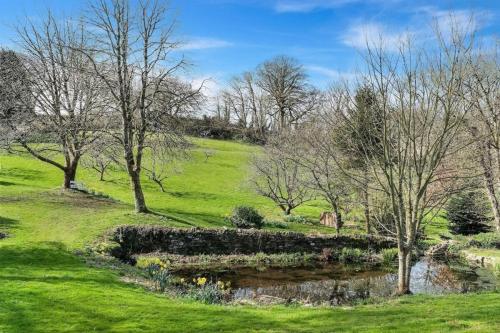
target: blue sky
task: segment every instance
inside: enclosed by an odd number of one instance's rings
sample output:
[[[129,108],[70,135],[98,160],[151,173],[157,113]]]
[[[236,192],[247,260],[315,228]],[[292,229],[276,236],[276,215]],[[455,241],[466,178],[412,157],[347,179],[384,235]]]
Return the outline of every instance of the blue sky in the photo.
[[[259,63],[276,55],[285,54],[297,58],[307,70],[313,83],[321,87],[340,77],[352,75],[359,63],[359,52],[367,36],[383,36],[389,43],[396,40],[398,36],[406,31],[417,33],[428,31],[432,17],[445,22],[451,10],[459,19],[464,18],[472,11],[477,18],[480,34],[487,38],[498,34],[500,26],[500,1],[493,0],[473,1],[445,1],[362,0],[171,0],[171,6],[179,19],[178,36],[186,42],[182,51],[194,65],[188,75],[194,79],[211,78],[210,88],[212,92],[222,86],[232,75],[254,69]],[[57,15],[77,17],[85,4],[85,0],[0,0],[0,45],[10,47],[15,36],[13,26],[23,21],[25,17],[35,18],[44,14],[47,8],[54,10]]]

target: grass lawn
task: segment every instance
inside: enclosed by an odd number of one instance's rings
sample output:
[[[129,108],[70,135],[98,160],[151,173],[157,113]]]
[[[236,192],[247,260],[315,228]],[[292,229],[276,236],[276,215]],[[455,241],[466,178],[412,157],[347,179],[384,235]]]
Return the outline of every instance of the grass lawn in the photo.
[[[486,261],[487,265],[488,264],[498,271],[499,275],[500,273],[500,250],[498,249],[492,249],[474,248],[470,248],[463,251],[466,253],[469,253],[477,257],[485,257]]]
[[[127,179],[123,172],[115,171],[108,175],[106,182],[99,182],[94,173],[80,169],[79,177],[89,188],[108,194],[117,201],[104,200],[81,194],[64,192],[57,189],[62,180],[62,173],[56,169],[27,157],[0,155],[0,230],[10,236],[0,241],[0,332],[249,332],[386,332],[390,331],[415,332],[496,332],[500,330],[500,293],[489,293],[435,297],[423,296],[404,297],[381,304],[342,308],[214,306],[165,297],[121,281],[117,271],[89,266],[75,253],[112,226],[127,223],[149,223],[183,227],[196,226],[215,227],[228,226],[223,218],[235,205],[245,203],[253,205],[270,217],[280,217],[280,212],[270,202],[254,195],[244,182],[248,157],[257,148],[237,143],[206,140],[194,140],[198,147],[192,160],[185,163],[183,174],[174,176],[166,182],[167,193],[160,193],[152,183],[145,179],[145,192],[149,205],[158,215],[138,215],[132,212],[132,200]],[[322,210],[321,203],[314,203],[298,210],[299,214],[314,217]],[[291,230],[331,232],[329,228],[294,225]],[[217,153],[205,163],[202,149],[212,148]]]

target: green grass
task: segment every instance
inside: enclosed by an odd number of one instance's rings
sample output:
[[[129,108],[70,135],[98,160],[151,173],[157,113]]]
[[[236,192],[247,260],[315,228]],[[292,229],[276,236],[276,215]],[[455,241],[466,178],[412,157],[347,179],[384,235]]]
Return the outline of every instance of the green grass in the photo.
[[[498,249],[486,249],[470,248],[472,249],[468,249],[468,251],[477,255],[480,256],[490,257],[498,259],[500,264],[500,250]]]
[[[147,203],[151,210],[166,217],[176,226],[230,227],[223,217],[230,214],[234,207],[241,204],[253,206],[269,218],[282,219],[282,212],[270,200],[256,195],[247,179],[249,157],[259,149],[254,146],[227,141],[192,139],[195,146],[190,159],[181,164],[182,173],[172,175],[165,183],[166,193],[160,192],[158,187],[143,174],[142,182]],[[21,157],[14,155],[0,155],[0,183],[2,195],[17,196],[58,188],[62,182],[62,171],[29,157]],[[133,200],[128,177],[123,170],[111,170],[103,182],[99,180],[95,171],[79,168],[77,180],[84,183],[89,189],[106,194],[130,207],[120,207],[122,212],[131,212]],[[319,213],[327,208],[322,202],[316,201],[298,208],[295,213],[319,220]],[[294,224],[290,224],[290,231],[306,231],[335,232],[332,228]],[[204,149],[211,149],[216,153],[205,162]]]
[[[493,249],[473,248],[469,248],[463,251],[467,252],[465,253],[470,253],[477,257],[483,257],[487,258],[488,263],[489,263],[494,267],[500,266],[500,250],[498,249]]]
[[[441,211],[431,220],[426,220],[424,224],[425,233],[428,239],[428,243],[432,245],[438,243],[442,241],[441,236],[442,235],[446,237],[453,237],[449,230],[448,226],[448,222],[445,216],[445,212]]]
[[[0,231],[8,233],[9,237],[0,241],[0,332],[247,332],[385,332],[398,330],[405,332],[496,332],[500,326],[500,293],[490,293],[433,297],[425,296],[405,297],[380,304],[335,309],[325,308],[275,307],[263,308],[244,306],[211,306],[180,299],[171,299],[148,291],[136,285],[123,282],[120,278],[120,270],[89,265],[75,253],[112,226],[125,223],[158,224],[181,227],[198,226],[216,227],[227,226],[222,218],[237,204],[251,204],[269,216],[279,216],[280,212],[268,201],[254,195],[244,182],[247,160],[254,147],[230,142],[195,140],[198,145],[216,150],[216,155],[204,164],[200,147],[192,160],[186,163],[183,174],[172,177],[167,183],[168,193],[162,194],[149,182],[145,181],[146,197],[150,206],[158,215],[140,215],[133,213],[128,181],[122,172],[113,172],[106,182],[99,182],[95,174],[85,171],[79,173],[79,177],[88,187],[108,194],[118,201],[103,200],[82,194],[63,192],[57,189],[62,180],[61,172],[31,158],[0,155]],[[299,214],[314,216],[323,208],[312,205],[300,209]],[[327,228],[296,225],[290,228],[300,231],[331,231]]]

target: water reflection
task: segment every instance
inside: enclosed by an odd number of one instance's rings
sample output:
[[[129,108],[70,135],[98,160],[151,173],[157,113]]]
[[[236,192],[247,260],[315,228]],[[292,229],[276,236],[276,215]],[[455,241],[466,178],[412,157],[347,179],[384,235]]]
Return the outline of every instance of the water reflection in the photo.
[[[266,297],[288,300],[295,300],[312,304],[327,303],[334,305],[349,304],[357,300],[373,297],[387,297],[393,293],[397,285],[397,274],[365,268],[357,269],[345,265],[335,264],[330,264],[325,266],[315,267],[269,268],[262,270],[246,267],[220,271],[188,271],[178,272],[180,276],[190,278],[203,275],[213,280],[231,281],[233,288],[232,297],[236,300]],[[486,270],[460,266],[450,266],[426,260],[420,260],[412,267],[411,289],[413,293],[435,294],[456,293],[495,289],[498,282],[493,274]]]

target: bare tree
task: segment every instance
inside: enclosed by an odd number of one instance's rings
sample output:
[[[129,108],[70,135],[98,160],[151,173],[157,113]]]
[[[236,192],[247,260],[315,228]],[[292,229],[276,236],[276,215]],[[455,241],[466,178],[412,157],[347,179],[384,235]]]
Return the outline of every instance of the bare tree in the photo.
[[[242,81],[244,85],[250,111],[250,127],[259,134],[260,138],[263,139],[268,131],[271,124],[271,120],[270,118],[272,110],[271,98],[259,87],[256,81],[256,74],[249,72],[245,72],[242,76]]]
[[[188,158],[187,150],[189,145],[187,141],[181,141],[177,142],[176,146],[170,145],[165,145],[160,141],[153,142],[148,143],[150,155],[145,161],[143,168],[148,178],[159,186],[161,192],[165,192],[164,182],[173,175],[182,173],[181,168],[180,161]]]
[[[119,167],[120,163],[120,152],[111,140],[105,139],[101,137],[94,142],[90,148],[89,146],[88,153],[82,157],[82,166],[85,168],[91,169],[95,171],[99,174],[99,181],[105,181],[104,176],[110,167],[114,165]]]
[[[293,209],[306,202],[314,198],[314,192],[307,185],[308,181],[306,172],[292,156],[292,147],[283,148],[288,141],[281,136],[276,138],[272,138],[266,146],[262,155],[254,157],[252,161],[253,173],[251,181],[256,191],[261,195],[273,200],[285,215],[289,215]]]
[[[451,28],[451,37],[446,37],[437,30],[437,46],[425,52],[414,45],[409,37],[401,42],[399,52],[395,53],[386,52],[383,47],[373,47],[369,44],[366,55],[367,71],[365,83],[376,96],[376,105],[380,115],[382,136],[376,145],[366,145],[363,149],[367,165],[371,167],[378,189],[389,198],[390,210],[395,226],[399,255],[398,278],[398,294],[410,293],[411,254],[424,219],[429,216],[448,198],[436,191],[431,193],[431,185],[439,181],[441,177],[451,180],[449,175],[439,173],[444,161],[454,153],[452,146],[462,125],[466,110],[460,92],[467,74],[467,61],[472,45],[472,35],[465,30],[458,30],[455,24]],[[354,107],[353,97],[345,108]],[[380,150],[382,154],[373,154]]]
[[[0,148],[8,149],[11,145],[13,139],[16,133],[15,129],[23,122],[31,117],[34,109],[34,104],[31,93],[28,75],[24,67],[21,56],[13,51],[9,50],[0,50]]]
[[[254,72],[246,72],[238,76],[235,76],[231,81],[228,88],[222,91],[218,97],[219,101],[223,101],[223,104],[217,104],[216,114],[221,118],[221,110],[228,114],[224,117],[230,120],[235,121],[237,126],[242,129],[252,131],[255,136],[263,141],[271,125],[272,121],[271,117],[272,113],[272,107],[271,100],[267,94],[257,85]]]
[[[210,157],[214,156],[216,153],[216,151],[212,149],[206,148],[208,149],[204,149],[203,152],[205,157],[204,162],[207,163]]]
[[[74,50],[89,47],[86,35],[81,24],[75,25],[69,20],[60,23],[49,13],[46,19],[38,25],[30,22],[25,26],[17,28],[23,55],[21,64],[28,75],[28,86],[32,95],[29,106],[30,112],[23,112],[23,116],[9,119],[15,140],[24,150],[40,160],[64,171],[64,188],[69,188],[76,175],[78,164],[87,147],[96,139],[99,127],[104,127],[102,116],[102,96],[99,82],[88,74],[91,64],[89,60],[94,55],[89,53],[89,58]],[[58,159],[62,153],[63,163]]]
[[[230,106],[232,103],[228,99],[228,95],[223,92],[222,93],[217,95],[215,98],[215,118],[219,121],[226,125],[230,124],[231,120],[231,110]]]
[[[180,118],[193,116],[205,102],[206,98],[201,91],[201,87],[195,87],[190,83],[175,77],[167,77],[159,84],[157,94],[155,98],[152,102],[150,111],[151,115],[150,118],[163,121],[175,122]]]
[[[273,102],[273,114],[277,121],[276,128],[279,131],[283,131],[298,123],[307,115],[318,106],[320,93],[308,84],[307,80],[307,76],[301,65],[299,65],[295,59],[284,56],[279,56],[260,65],[257,71],[258,85],[269,95]]]
[[[230,83],[229,88],[223,92],[224,98],[227,101],[229,109],[234,117],[238,125],[243,128],[247,128],[249,119],[250,109],[249,101],[248,101],[245,89],[245,82],[239,77],[234,77]]]
[[[320,122],[315,122],[297,131],[291,144],[285,146],[293,146],[295,151],[291,156],[309,175],[308,186],[329,204],[334,215],[337,227],[337,233],[342,225],[342,212],[346,210],[350,202],[350,196],[352,192],[353,183],[350,179],[339,166],[345,158],[336,143],[336,137],[332,132],[331,128]]]
[[[498,44],[493,52],[478,52],[471,65],[471,74],[465,82],[464,89],[464,96],[465,102],[469,105],[471,112],[465,121],[465,125],[475,142],[475,152],[482,171],[484,182],[492,208],[496,229],[500,232],[500,203],[499,199],[500,173],[500,69]]]
[[[162,0],[141,0],[133,5],[127,0],[98,0],[92,7],[92,12],[88,20],[95,43],[94,49],[99,56],[99,62],[94,62],[95,72],[105,85],[111,97],[110,103],[113,110],[121,116],[121,133],[114,133],[114,138],[123,148],[125,163],[134,195],[136,212],[148,212],[141,184],[141,174],[144,151],[150,141],[160,141],[167,146],[179,136],[173,128],[172,115],[176,113],[177,105],[184,104],[193,97],[192,93],[182,95],[176,100],[169,98],[172,103],[163,108],[156,103],[161,97],[171,96],[172,89],[166,89],[170,92],[165,95],[165,86],[174,87],[172,77],[187,65],[185,60],[174,55],[180,44],[174,37],[175,20],[169,20],[168,15],[169,11]]]

